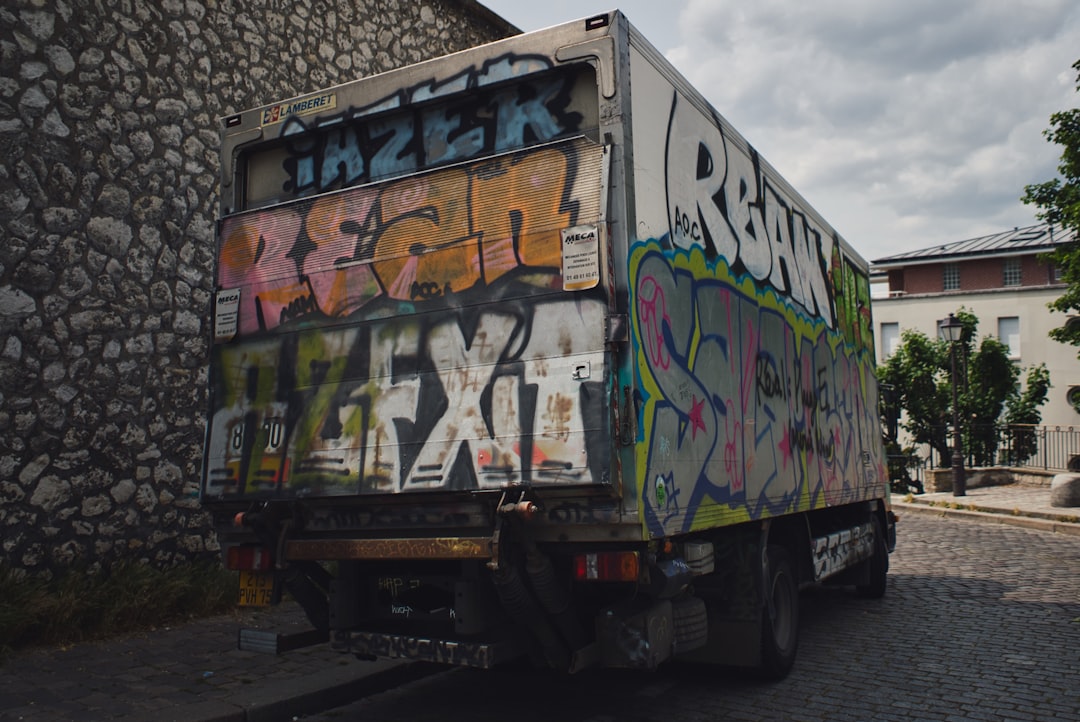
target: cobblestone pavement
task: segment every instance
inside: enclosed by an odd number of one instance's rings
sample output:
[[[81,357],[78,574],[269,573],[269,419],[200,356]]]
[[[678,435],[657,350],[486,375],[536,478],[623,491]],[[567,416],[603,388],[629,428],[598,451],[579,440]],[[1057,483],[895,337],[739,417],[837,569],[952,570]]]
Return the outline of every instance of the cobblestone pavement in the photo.
[[[910,504],[900,504],[899,540],[884,601],[861,600],[844,590],[820,590],[804,595],[800,657],[790,678],[778,684],[761,684],[730,671],[676,666],[651,674],[607,672],[561,679],[520,670],[490,673],[460,670],[431,674],[430,667],[391,662],[365,663],[333,653],[324,645],[275,657],[235,650],[235,632],[240,625],[290,632],[305,628],[300,613],[292,607],[200,620],[151,633],[64,648],[20,651],[0,660],[0,721],[137,719],[170,720],[291,720],[317,709],[330,710],[308,719],[418,720],[553,719],[586,722],[713,720],[1080,720],[1080,535],[1033,529],[985,523],[986,515],[957,519],[962,510],[943,508],[908,514]]]

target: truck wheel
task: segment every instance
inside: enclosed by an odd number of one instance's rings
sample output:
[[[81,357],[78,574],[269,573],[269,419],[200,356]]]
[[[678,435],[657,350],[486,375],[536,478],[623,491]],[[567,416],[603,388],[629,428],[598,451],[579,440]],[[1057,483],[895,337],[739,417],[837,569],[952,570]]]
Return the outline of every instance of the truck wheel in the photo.
[[[856,585],[856,591],[859,596],[866,598],[881,598],[885,595],[887,587],[887,574],[889,566],[889,555],[884,532],[880,520],[875,516],[873,520],[874,545],[873,556],[865,562],[869,570],[869,580],[866,584]]]
[[[764,678],[774,680],[782,679],[790,672],[795,660],[798,638],[799,607],[798,586],[788,551],[782,546],[770,545],[767,550],[767,575],[766,596],[761,625],[761,663],[759,671]]]
[[[705,602],[700,598],[688,596],[672,601],[672,607],[674,626],[675,648],[677,654],[699,648],[705,645],[708,639],[708,620]]]

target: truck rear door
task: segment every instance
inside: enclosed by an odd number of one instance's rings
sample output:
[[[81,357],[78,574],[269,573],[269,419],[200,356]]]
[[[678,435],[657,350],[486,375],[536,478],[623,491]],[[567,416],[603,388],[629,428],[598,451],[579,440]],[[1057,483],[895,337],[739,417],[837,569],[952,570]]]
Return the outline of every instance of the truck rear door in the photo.
[[[218,227],[215,330],[203,495],[205,499],[277,498],[495,489],[509,485],[588,485],[608,483],[611,450],[610,369],[605,354],[605,326],[611,305],[607,236],[603,220],[605,149],[597,140],[596,84],[591,67],[548,70],[381,113],[356,111],[357,107],[382,107],[362,86],[330,92],[236,117],[241,131],[263,138],[235,150],[236,182],[244,187],[238,210],[228,209]],[[309,119],[309,109],[330,109]]]

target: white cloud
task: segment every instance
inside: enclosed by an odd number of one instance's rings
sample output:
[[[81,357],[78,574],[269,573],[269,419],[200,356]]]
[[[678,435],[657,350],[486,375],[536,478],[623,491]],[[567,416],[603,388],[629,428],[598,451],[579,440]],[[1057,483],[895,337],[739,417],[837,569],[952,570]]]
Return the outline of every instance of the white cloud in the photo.
[[[1065,0],[1020,3],[907,0],[883,3],[840,1],[806,3],[766,0],[751,5],[711,0],[689,0],[680,17],[681,43],[668,55],[736,127],[858,248],[871,258],[1033,222],[1033,211],[1018,202],[1025,184],[1053,176],[1058,151],[1040,135],[1052,111],[1077,103],[1071,82],[1062,86],[1061,75],[1080,52],[1080,8]]]

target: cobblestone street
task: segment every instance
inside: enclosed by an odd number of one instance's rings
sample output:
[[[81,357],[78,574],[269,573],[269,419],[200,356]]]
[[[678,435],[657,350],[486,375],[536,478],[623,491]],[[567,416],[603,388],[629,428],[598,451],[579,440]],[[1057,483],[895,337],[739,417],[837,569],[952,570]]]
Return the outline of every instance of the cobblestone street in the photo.
[[[779,684],[764,684],[729,671],[678,666],[650,674],[612,672],[563,679],[456,671],[435,676],[311,719],[380,721],[403,720],[450,722],[508,717],[525,720],[563,719],[583,722],[736,720],[863,721],[870,720],[1080,720],[1080,541],[1078,537],[963,520],[908,514],[901,519],[898,549],[893,556],[889,592],[883,601],[862,600],[845,590],[824,589],[802,596],[803,630],[798,661],[791,676]]]

